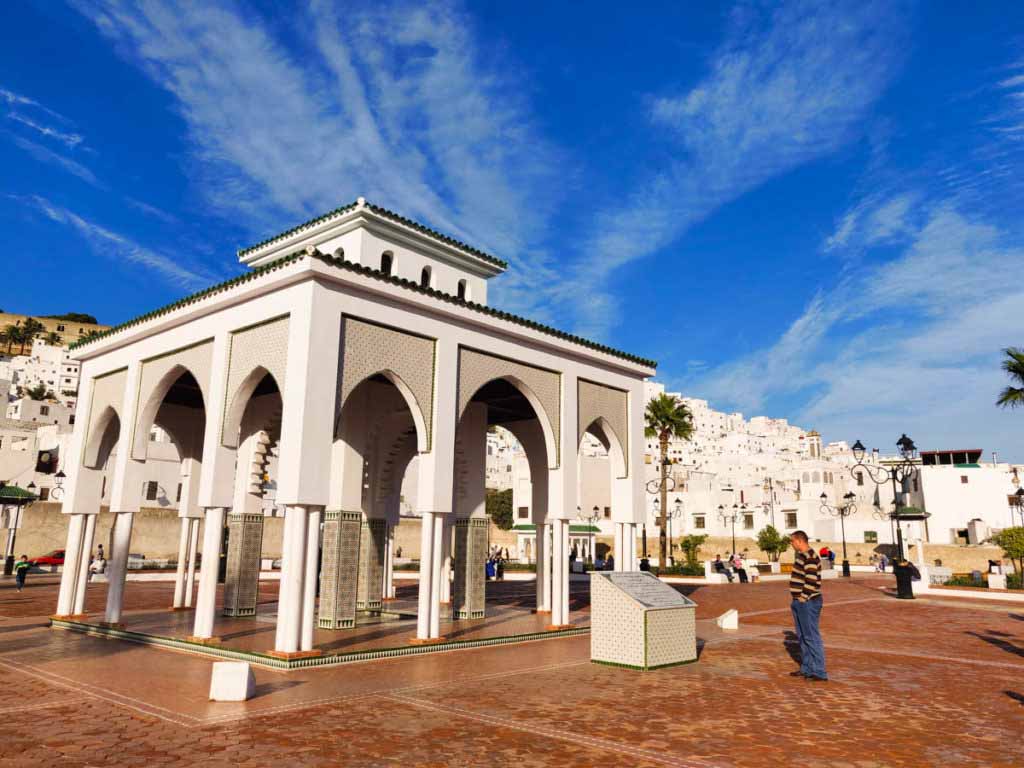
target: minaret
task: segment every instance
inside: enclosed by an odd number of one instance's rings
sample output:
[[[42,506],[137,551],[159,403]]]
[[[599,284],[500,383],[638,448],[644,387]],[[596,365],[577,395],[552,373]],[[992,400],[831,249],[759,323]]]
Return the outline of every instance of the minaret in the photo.
[[[820,433],[815,430],[813,430],[807,434],[808,440],[809,458],[816,459],[821,459],[821,438]]]

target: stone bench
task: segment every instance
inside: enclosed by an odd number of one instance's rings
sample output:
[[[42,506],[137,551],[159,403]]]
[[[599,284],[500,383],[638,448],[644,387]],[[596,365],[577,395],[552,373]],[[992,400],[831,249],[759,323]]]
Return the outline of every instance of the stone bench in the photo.
[[[729,579],[725,573],[715,571],[713,567],[713,561],[705,561],[704,564],[705,571],[704,578],[710,583],[728,583]]]

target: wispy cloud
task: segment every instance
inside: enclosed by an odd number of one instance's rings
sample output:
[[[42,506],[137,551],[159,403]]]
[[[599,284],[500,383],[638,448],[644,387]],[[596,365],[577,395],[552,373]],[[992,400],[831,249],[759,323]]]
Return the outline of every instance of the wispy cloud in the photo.
[[[530,113],[519,97],[511,67],[502,68],[499,55],[478,45],[469,17],[447,3],[352,7],[341,13],[328,3],[314,0],[299,15],[300,40],[284,42],[281,30],[227,1],[196,6],[174,2],[133,4],[111,0],[79,0],[74,3],[125,55],[172,95],[187,126],[195,179],[215,210],[247,224],[255,238],[362,195],[492,250],[518,264],[541,266],[536,257],[523,255],[539,237],[547,217],[540,213],[559,185],[540,182],[553,178],[552,150],[531,127]]]
[[[898,68],[901,56],[899,16],[887,2],[823,3],[792,2],[763,13],[743,5],[734,14],[728,39],[711,59],[708,76],[689,90],[652,99],[651,120],[671,140],[677,159],[647,179],[637,191],[598,218],[595,237],[587,246],[589,280],[597,290],[615,268],[665,247],[713,211],[773,177],[832,152],[856,136],[871,107]],[[612,314],[589,313],[583,324],[590,331],[603,332]],[[878,24],[883,16],[893,23]]]
[[[45,137],[56,140],[71,149],[78,147],[84,141],[84,137],[77,133],[70,133],[48,126],[41,124],[36,121],[17,112],[11,112],[6,116],[11,120],[17,122],[32,129]]]
[[[91,170],[79,162],[58,153],[42,145],[19,136],[12,136],[11,139],[14,144],[40,162],[55,166],[75,176],[93,186],[102,189],[106,188]]]
[[[179,219],[175,216],[160,208],[140,200],[130,197],[126,197],[125,200],[129,205],[146,214],[167,224],[175,224],[179,223]]]
[[[200,287],[214,282],[215,278],[204,270],[187,267],[180,257],[166,255],[140,245],[133,240],[87,219],[64,207],[60,206],[41,196],[32,196],[21,199],[54,222],[68,226],[78,233],[90,246],[94,252],[120,265],[127,262],[152,271],[172,284],[186,288]]]
[[[29,107],[49,115],[57,119],[65,122],[69,122],[64,116],[57,112],[42,104],[36,100],[27,96],[13,92],[0,86],[0,99],[9,105],[16,107]]]

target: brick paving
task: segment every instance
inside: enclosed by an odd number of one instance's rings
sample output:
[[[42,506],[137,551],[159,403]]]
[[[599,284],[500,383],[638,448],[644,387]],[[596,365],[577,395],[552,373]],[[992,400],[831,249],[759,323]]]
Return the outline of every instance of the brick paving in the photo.
[[[587,636],[290,672],[257,669],[257,697],[239,704],[208,703],[209,658],[53,630],[44,621],[56,601],[56,580],[38,576],[21,595],[0,580],[0,680],[5,694],[0,705],[0,765],[144,765],[263,766],[279,762],[305,766],[449,765],[762,766],[812,760],[834,767],[913,766],[1001,766],[1024,765],[1024,608],[936,600],[898,601],[891,596],[890,581],[873,577],[826,583],[823,624],[831,683],[808,683],[788,677],[795,667],[785,583],[680,588],[697,601],[701,656],[697,664],[643,673],[589,664]],[[170,584],[131,582],[126,589],[127,610],[154,613],[169,605]],[[717,629],[712,618],[731,606],[741,611],[741,631],[728,634]],[[522,584],[493,589],[496,606],[524,603]],[[93,585],[89,607],[102,607],[103,585]],[[581,614],[586,612],[584,592],[573,599]],[[811,706],[800,694],[813,691]]]

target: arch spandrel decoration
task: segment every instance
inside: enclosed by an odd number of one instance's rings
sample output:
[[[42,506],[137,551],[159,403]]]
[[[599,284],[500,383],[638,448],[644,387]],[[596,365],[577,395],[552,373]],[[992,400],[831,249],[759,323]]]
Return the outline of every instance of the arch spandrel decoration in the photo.
[[[343,344],[341,390],[338,407],[342,407],[353,390],[368,377],[387,371],[398,377],[408,389],[417,404],[424,423],[425,432],[423,444],[427,452],[431,449],[432,441],[435,358],[435,341],[346,315],[342,334]]]
[[[204,407],[209,401],[208,393],[213,349],[212,339],[142,361],[140,377],[138,407],[133,434],[133,456],[137,459],[145,459],[144,440],[148,439],[147,435],[142,434],[155,418],[159,402],[152,402],[157,395],[161,400],[168,389],[175,382],[164,380],[175,368],[179,367],[191,373],[196,380],[203,398]]]
[[[121,414],[127,377],[127,368],[122,368],[99,376],[94,379],[89,418],[90,422],[86,436],[85,445],[89,443],[97,426],[97,422],[109,406],[117,415]]]
[[[272,375],[280,391],[284,393],[288,348],[289,316],[284,316],[236,331],[231,334],[226,395],[223,412],[226,416],[241,385],[254,370],[261,367]]]
[[[548,457],[551,467],[559,466],[560,433],[561,377],[559,373],[461,347],[459,358],[458,415],[460,419],[472,398],[481,387],[493,380],[503,378],[517,379],[527,386],[538,400],[553,434],[553,456]]]
[[[578,379],[578,431],[577,442],[581,441],[586,430],[599,418],[603,418],[615,433],[621,446],[624,457],[628,455],[628,397],[625,391],[581,379]],[[628,460],[625,467],[628,476]]]

